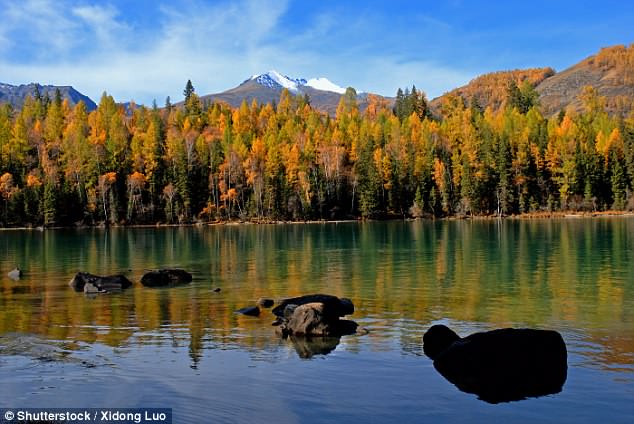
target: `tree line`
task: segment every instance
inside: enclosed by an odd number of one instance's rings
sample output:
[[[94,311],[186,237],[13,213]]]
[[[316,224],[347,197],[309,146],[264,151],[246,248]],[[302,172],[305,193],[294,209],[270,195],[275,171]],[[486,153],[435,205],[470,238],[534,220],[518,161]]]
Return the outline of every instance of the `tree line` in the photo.
[[[28,98],[20,111],[0,104],[0,223],[4,226],[96,225],[206,222],[232,220],[262,221],[362,218],[438,217],[458,215],[504,215],[545,211],[590,211],[634,209],[634,113],[627,117],[611,116],[606,112],[605,99],[589,86],[582,93],[583,112],[568,110],[547,119],[540,113],[538,97],[530,84],[508,83],[506,107],[496,111],[448,94],[434,118],[423,93],[415,89],[399,91],[394,106],[381,97],[369,95],[367,108],[360,112],[353,88],[346,90],[333,117],[312,108],[309,99],[284,91],[276,104],[243,103],[237,109],[221,103],[203,103],[188,80],[184,106],[124,107],[104,92],[97,109],[89,113],[82,101],[73,107],[56,95],[54,99]]]

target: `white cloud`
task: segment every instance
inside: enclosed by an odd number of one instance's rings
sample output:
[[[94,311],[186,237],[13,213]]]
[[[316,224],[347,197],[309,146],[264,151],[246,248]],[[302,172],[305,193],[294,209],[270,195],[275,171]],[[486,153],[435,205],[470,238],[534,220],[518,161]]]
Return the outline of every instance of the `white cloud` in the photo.
[[[64,14],[64,9],[56,2],[49,0],[24,0],[19,2],[5,1],[1,3],[0,19],[3,28],[0,37],[5,40],[4,48],[20,46],[21,43],[30,43],[37,47],[38,57],[45,57],[67,53],[75,43],[77,39],[72,35],[76,25],[69,17]],[[19,40],[11,39],[12,34],[16,32],[29,35],[27,40]]]
[[[360,90],[393,96],[398,87],[414,84],[427,92],[430,98],[469,80],[470,75],[430,62],[403,59],[396,51],[384,52],[379,48],[372,49],[363,35],[365,29],[363,18],[342,25],[341,17],[326,14],[317,16],[298,33],[291,33],[281,24],[288,7],[287,2],[246,0],[225,3],[191,2],[175,7],[164,6],[160,9],[162,18],[153,29],[140,30],[125,21],[125,15],[113,6],[82,3],[75,7],[65,7],[48,0],[30,0],[14,4],[0,1],[0,6],[9,6],[0,16],[12,29],[0,28],[0,49],[9,42],[18,43],[12,37],[14,29],[29,24],[28,37],[36,41],[29,61],[10,61],[6,55],[0,56],[0,76],[8,83],[38,82],[73,86],[97,101],[104,90],[120,101],[133,100],[149,104],[154,97],[160,105],[168,94],[174,102],[180,100],[186,80],[191,78],[198,93],[204,94],[221,91],[236,85],[251,75],[275,69],[292,76],[305,77],[323,76],[344,87],[350,85]],[[45,37],[46,31],[51,31],[51,38]],[[58,52],[51,60],[50,51]],[[351,42],[359,44],[345,48]]]
[[[115,39],[127,39],[131,34],[128,33],[129,29],[127,25],[117,20],[118,11],[112,5],[104,6],[94,5],[92,6],[83,6],[72,8],[72,14],[84,21],[95,35],[101,47],[109,47],[113,46]]]

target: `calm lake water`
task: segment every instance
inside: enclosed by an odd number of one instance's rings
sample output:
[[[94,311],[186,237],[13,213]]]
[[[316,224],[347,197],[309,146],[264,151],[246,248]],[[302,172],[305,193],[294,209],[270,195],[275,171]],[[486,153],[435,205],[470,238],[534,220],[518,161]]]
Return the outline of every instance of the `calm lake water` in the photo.
[[[0,407],[172,407],[175,423],[361,423],[479,422],[632,423],[634,418],[634,218],[595,218],[527,221],[461,221],[218,226],[214,227],[0,232]],[[422,350],[422,334],[434,323],[445,323],[462,335],[482,330],[511,326],[555,329],[562,333],[568,349],[568,377],[561,393],[509,403],[490,404],[458,389],[438,374]],[[369,333],[343,337],[330,353],[321,355],[315,346],[299,346],[275,336],[270,309],[256,318],[237,315],[233,311],[253,304],[260,297],[280,298],[317,292],[352,298],[357,310],[352,317]],[[69,288],[68,282],[78,270],[101,274],[124,272],[136,285],[121,293],[88,297]],[[163,289],[146,289],[138,283],[145,269],[179,266],[192,272],[195,280],[190,285]],[[20,281],[11,281],[6,275],[17,263],[26,273]]]

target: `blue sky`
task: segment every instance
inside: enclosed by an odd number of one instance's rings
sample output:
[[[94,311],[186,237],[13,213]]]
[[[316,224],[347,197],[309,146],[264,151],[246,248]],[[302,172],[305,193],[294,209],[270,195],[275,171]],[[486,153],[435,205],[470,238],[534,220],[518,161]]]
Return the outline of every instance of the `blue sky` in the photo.
[[[341,86],[393,96],[398,87],[415,85],[433,98],[485,72],[530,67],[553,66],[558,72],[609,45],[634,43],[634,1],[599,1],[469,1],[465,0],[405,1],[262,1],[248,0],[226,1],[184,1],[0,0],[0,82],[15,84],[34,82],[73,86],[97,101],[104,90],[119,100],[150,104],[154,98],[161,106],[168,95],[175,101],[181,100],[184,83],[190,78],[199,94],[218,92],[236,86],[250,76],[275,69],[292,77],[326,77]]]

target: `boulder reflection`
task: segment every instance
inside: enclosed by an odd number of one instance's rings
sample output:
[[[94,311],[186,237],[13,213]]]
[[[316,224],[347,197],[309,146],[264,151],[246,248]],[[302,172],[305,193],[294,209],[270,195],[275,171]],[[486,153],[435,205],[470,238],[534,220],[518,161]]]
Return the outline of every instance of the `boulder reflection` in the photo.
[[[291,342],[296,352],[300,358],[307,359],[311,358],[316,355],[326,355],[334,351],[340,342],[341,337],[302,337],[288,336],[287,340]]]

